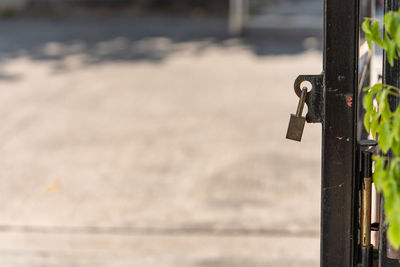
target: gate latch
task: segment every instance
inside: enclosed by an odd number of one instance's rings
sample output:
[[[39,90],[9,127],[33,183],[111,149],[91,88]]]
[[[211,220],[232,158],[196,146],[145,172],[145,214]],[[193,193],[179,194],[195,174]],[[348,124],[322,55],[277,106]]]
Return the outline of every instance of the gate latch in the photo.
[[[304,129],[305,121],[309,123],[317,123],[323,121],[323,109],[324,105],[323,92],[323,74],[319,75],[301,75],[296,78],[294,85],[294,90],[296,94],[299,98],[299,103],[297,109],[296,114],[291,114],[288,128],[286,138],[296,141],[301,141],[302,135]],[[308,112],[304,118],[302,115],[304,104],[307,104]],[[311,88],[304,87],[300,88],[303,82],[308,82],[311,84]]]

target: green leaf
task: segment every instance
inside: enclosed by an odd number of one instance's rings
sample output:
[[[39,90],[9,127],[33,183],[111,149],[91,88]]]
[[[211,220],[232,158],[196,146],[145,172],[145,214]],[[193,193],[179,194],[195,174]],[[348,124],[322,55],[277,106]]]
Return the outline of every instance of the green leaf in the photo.
[[[376,138],[376,133],[379,126],[379,120],[380,114],[374,110],[371,117],[370,129],[371,135],[374,137],[372,138]]]
[[[370,29],[371,29],[373,39],[376,43],[378,45],[382,47],[384,47],[384,43],[382,39],[380,30],[379,29],[379,23],[380,22],[376,21],[374,22],[373,22]]]
[[[400,34],[399,30],[400,24],[400,14],[398,13],[393,13],[393,15],[391,23],[389,26],[392,33],[392,38],[395,42],[397,46],[400,46]]]
[[[394,63],[394,59],[397,59],[396,48],[396,43],[388,38],[387,33],[385,33],[384,36],[384,50],[385,48],[387,53],[386,53],[389,64],[393,67]]]
[[[389,242],[390,242],[393,247],[397,250],[400,246],[400,218],[397,218],[400,216],[396,216],[394,220],[392,220],[389,226],[388,233],[387,232]]]
[[[389,211],[390,209],[391,218],[387,220],[389,223],[388,238],[392,246],[396,248],[397,250],[400,246],[400,208],[399,210],[400,202],[400,198],[397,184],[395,184],[392,193],[389,197],[392,199],[391,204],[392,205],[386,207],[386,204],[385,206]],[[386,197],[385,200],[386,202]]]
[[[391,42],[386,32],[382,35],[384,36],[383,41],[383,46],[382,46],[384,50],[388,51],[389,45],[390,47],[390,42]]]
[[[387,181],[383,181],[383,185],[382,190],[384,197],[385,201],[384,203],[384,207],[386,215],[386,220],[389,222],[391,222],[393,218],[394,213],[393,211],[394,209],[393,208],[395,201],[394,196],[391,192],[391,183],[390,183]],[[390,172],[387,173],[390,174]]]
[[[398,26],[395,31],[395,33],[392,37],[392,38],[394,41],[397,47],[400,47],[400,29]]]
[[[378,137],[378,143],[383,153],[388,153],[391,149],[393,157],[389,158],[381,156],[374,156],[375,164],[373,177],[377,190],[382,193],[385,200],[384,210],[387,216],[387,223],[389,224],[388,239],[395,248],[400,248],[400,105],[393,113],[388,102],[388,94],[400,95],[400,89],[388,85],[384,85],[380,83],[363,89],[365,93],[363,100],[363,106],[366,111],[364,118],[365,129],[369,130],[374,138]],[[396,59],[400,58],[400,9],[396,12],[387,12],[384,17],[384,31],[380,31],[380,25],[378,20],[371,18],[365,18],[363,23],[362,28],[365,33],[369,48],[371,49],[375,43],[386,51],[387,60],[392,67]],[[374,99],[376,99],[377,105],[374,107]]]
[[[400,141],[400,116],[399,111],[400,105],[393,114],[392,123],[392,131],[394,139]]]
[[[393,140],[393,143],[391,147],[392,152],[396,155],[394,156],[400,157],[400,142],[397,140]]]
[[[372,109],[373,103],[374,94],[372,93],[368,93],[364,95],[363,100],[363,106],[367,111]]]
[[[399,117],[400,119],[400,105],[398,106],[397,107],[394,113],[392,114],[396,117]]]
[[[380,109],[384,108],[386,96],[384,94],[385,91],[383,90],[379,90],[376,95],[376,99],[378,104],[378,110],[382,110]]]
[[[372,85],[371,92],[376,93],[383,89],[384,87],[385,86],[381,83],[379,83],[375,84],[373,87]]]
[[[381,111],[381,120],[384,122],[390,123],[391,121],[392,115],[392,111],[391,113],[390,108],[388,104],[389,103],[386,103],[384,107]],[[387,102],[387,100],[386,98],[385,102]]]
[[[395,189],[397,192],[397,187],[396,180],[398,176],[400,171],[399,167],[399,163],[398,159],[400,159],[396,157],[391,159],[391,165],[390,163],[391,169],[392,174],[393,172],[393,178],[394,184],[396,187],[396,189]],[[399,198],[398,200],[400,200]]]
[[[400,142],[400,123],[397,119],[395,123],[393,123],[392,128],[393,126],[392,130],[392,134],[394,139],[395,140]]]
[[[386,13],[384,17],[384,22],[385,28],[390,35],[392,35],[392,31],[393,33],[391,26],[390,28],[393,18],[393,14],[391,13]]]
[[[369,110],[368,109],[364,116],[364,126],[367,132],[369,133],[370,131],[370,127],[371,115],[371,111]]]
[[[388,89],[384,89],[382,90],[381,90],[377,93],[378,109],[382,117],[385,121],[389,121],[392,115],[390,109],[388,102],[388,97],[389,91]]]
[[[373,179],[376,186],[378,192],[381,192],[383,183],[382,181],[385,177],[385,173],[384,168],[385,163],[384,159],[380,156],[374,156],[375,164],[375,170],[373,174]]]
[[[372,34],[366,34],[366,38],[369,49],[370,50],[372,51],[373,49],[373,39]]]
[[[367,91],[371,90],[372,87],[370,86],[368,86],[364,88],[363,89],[364,92],[369,92]]]
[[[379,128],[379,135],[378,142],[383,152],[386,153],[388,152],[392,144],[393,140],[393,136],[391,132],[390,124],[388,122],[384,122]]]
[[[367,20],[366,18],[362,24],[362,30],[367,34],[372,34],[370,27],[370,23],[368,19]]]

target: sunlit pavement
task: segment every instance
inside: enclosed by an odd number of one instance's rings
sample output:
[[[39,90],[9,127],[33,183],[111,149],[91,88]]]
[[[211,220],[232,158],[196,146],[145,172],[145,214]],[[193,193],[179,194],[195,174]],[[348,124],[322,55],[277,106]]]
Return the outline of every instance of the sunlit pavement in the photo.
[[[322,69],[321,52],[306,44],[318,42],[314,37],[263,36],[239,38],[227,37],[225,20],[219,19],[81,17],[56,19],[13,19],[0,22],[0,175],[0,266],[63,266],[218,267],[301,266],[310,267],[319,265],[320,156],[321,125],[306,125],[302,143],[285,140],[289,114],[296,111],[297,99],[293,90],[294,79],[300,74],[319,74]]]

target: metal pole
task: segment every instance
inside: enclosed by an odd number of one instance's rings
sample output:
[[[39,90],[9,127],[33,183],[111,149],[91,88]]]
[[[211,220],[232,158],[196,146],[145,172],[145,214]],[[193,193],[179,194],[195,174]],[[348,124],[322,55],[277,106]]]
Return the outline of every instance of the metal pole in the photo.
[[[246,8],[248,0],[230,0],[229,7],[229,31],[230,33],[235,35],[240,34],[242,33],[246,17],[247,17],[247,12]]]
[[[360,242],[361,246],[361,267],[373,267],[373,246],[371,242],[371,227],[372,189],[372,155],[375,149],[371,149],[370,150],[368,146],[364,146],[360,141],[361,159],[361,191],[362,195],[361,200],[361,217],[360,215],[361,223],[360,227],[361,229],[361,238]]]
[[[355,230],[357,225],[356,206],[358,198],[358,192],[355,185],[358,173],[356,164],[357,152],[357,123],[358,95],[358,57],[359,35],[359,0],[325,0],[324,13],[324,97],[325,101],[322,148],[322,157],[321,240],[321,266],[326,267],[338,266],[343,267],[356,266],[357,234]]]

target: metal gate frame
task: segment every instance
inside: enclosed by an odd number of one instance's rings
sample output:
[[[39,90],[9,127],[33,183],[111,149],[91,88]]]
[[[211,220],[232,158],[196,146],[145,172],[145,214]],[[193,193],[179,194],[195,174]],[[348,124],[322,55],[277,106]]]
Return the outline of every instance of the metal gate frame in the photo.
[[[357,140],[358,80],[359,12],[359,0],[324,0],[324,60],[323,64],[324,78],[324,118],[322,124],[322,151],[321,216],[321,266],[331,267],[336,266],[346,267],[355,266],[356,262],[357,240],[356,226],[357,222],[356,214],[358,191],[356,185],[357,169],[356,164],[357,154]]]
[[[321,267],[349,267],[358,266],[360,261],[359,246],[359,194],[360,186],[359,177],[360,173],[358,161],[358,138],[357,132],[362,125],[358,123],[362,114],[359,115],[359,66],[360,28],[360,0],[324,0],[324,33],[323,92],[321,113],[322,121],[322,170],[321,193]],[[379,260],[374,265],[383,267],[400,266],[399,261],[388,258],[397,255],[390,255],[391,251],[387,246],[386,237],[386,228],[384,223],[380,223],[379,236]],[[394,67],[390,67],[384,56],[383,82],[389,84],[400,87],[400,62],[396,62]],[[400,7],[400,0],[385,0],[385,11],[396,10]],[[392,109],[396,107],[400,101],[396,97],[389,100]],[[380,217],[380,222],[385,221],[383,212]]]
[[[364,52],[360,52],[360,25],[363,20],[363,16],[373,16],[374,0],[324,0],[324,33],[323,56],[323,71],[321,75],[300,75],[295,82],[295,92],[300,98],[298,111],[295,115],[291,115],[288,131],[287,138],[300,141],[305,122],[322,122],[322,170],[321,193],[321,235],[320,266],[325,267],[400,267],[400,251],[396,251],[388,245],[386,235],[387,227],[385,223],[385,215],[382,208],[378,217],[379,228],[374,223],[374,230],[379,230],[378,250],[364,240],[361,249],[361,239],[360,218],[363,213],[363,237],[368,236],[371,226],[367,213],[371,211],[370,202],[370,191],[366,192],[365,186],[361,195],[361,176],[370,180],[371,174],[371,159],[366,160],[365,155],[373,152],[363,150],[363,171],[360,163],[360,143],[369,146],[376,142],[364,141],[369,136],[363,129],[363,111],[360,107],[359,101],[362,96],[362,87],[369,85],[363,78],[369,73],[373,73],[369,59],[374,55],[369,55],[364,59]],[[400,60],[396,61],[392,68],[383,53],[383,83],[395,86],[400,88]],[[385,0],[385,12],[400,9],[400,0]],[[392,111],[399,105],[400,99],[390,96],[389,101]],[[312,86],[310,91],[301,90],[302,81],[309,81]],[[305,118],[300,113],[305,102],[308,106],[308,112]],[[379,199],[379,208],[383,206],[383,199]],[[365,204],[361,212],[361,203]],[[363,54],[360,61],[359,53]],[[359,75],[359,67],[362,71]],[[365,42],[361,47],[365,47]]]

